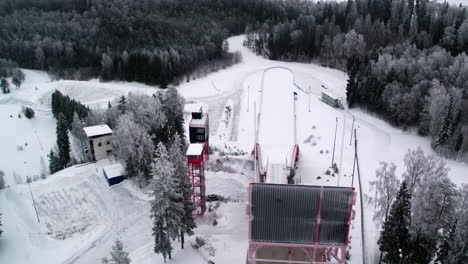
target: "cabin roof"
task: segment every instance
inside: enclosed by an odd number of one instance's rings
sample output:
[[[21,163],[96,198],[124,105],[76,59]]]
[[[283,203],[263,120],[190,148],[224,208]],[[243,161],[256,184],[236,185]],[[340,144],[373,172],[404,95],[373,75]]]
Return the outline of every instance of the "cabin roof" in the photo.
[[[98,126],[93,126],[85,127],[83,128],[88,138],[90,137],[94,137],[98,136],[111,134],[113,133],[112,129],[110,129],[108,125],[96,125]]]

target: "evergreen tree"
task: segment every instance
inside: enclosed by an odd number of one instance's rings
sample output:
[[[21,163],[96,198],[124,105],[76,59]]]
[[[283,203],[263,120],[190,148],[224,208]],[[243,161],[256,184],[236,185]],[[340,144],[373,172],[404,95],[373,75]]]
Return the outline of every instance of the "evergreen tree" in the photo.
[[[59,160],[60,162],[60,166],[61,168],[65,168],[68,164],[70,161],[70,145],[68,135],[68,123],[63,113],[59,113],[58,117],[56,133],[57,137],[58,155]]]
[[[166,91],[162,98],[163,108],[164,113],[166,117],[166,123],[165,127],[161,128],[167,135],[162,138],[167,140],[172,139],[176,133],[181,137],[181,141],[185,139],[184,130],[184,105],[185,103],[183,97],[180,96],[176,88],[170,86]]]
[[[52,174],[64,168],[62,166],[59,158],[55,153],[53,150],[51,150],[49,156],[49,170],[51,174]]]
[[[178,187],[179,183],[178,179],[175,174],[175,170],[174,165],[170,162],[168,153],[164,145],[160,142],[157,146],[155,154],[155,158],[151,168],[153,178],[151,185],[153,199],[151,202],[151,216],[154,220],[153,225],[153,235],[155,239],[154,253],[162,253],[165,262],[167,255],[171,260],[171,255],[172,249],[171,240],[178,238],[183,227],[182,221],[185,215],[183,200],[183,195]]]
[[[129,257],[128,258],[128,254],[123,248],[123,243],[118,239],[117,239],[112,247],[112,251],[110,253],[111,257],[109,260],[107,257],[103,258],[102,263],[105,264],[130,264],[131,261]]]
[[[384,262],[391,264],[398,264],[405,260],[409,255],[411,250],[410,247],[410,239],[409,228],[411,220],[411,197],[407,188],[406,182],[404,181],[401,186],[396,198],[392,205],[388,218],[384,223],[378,243],[380,251],[384,253]]]
[[[12,83],[16,86],[17,90],[21,85],[21,82],[18,77],[16,77],[16,76],[12,78]]]
[[[174,165],[175,169],[175,175],[178,180],[178,188],[182,194],[182,202],[184,206],[184,211],[185,213],[181,221],[182,225],[180,236],[181,238],[181,248],[184,249],[184,234],[188,234],[189,236],[193,234],[193,230],[196,226],[195,221],[193,215],[194,206],[191,197],[193,192],[189,176],[188,177],[186,162],[186,158],[182,151],[183,151],[185,147],[180,137],[177,133],[171,146],[169,151],[169,155],[170,159]]]
[[[6,94],[10,92],[9,85],[8,81],[5,79],[1,79],[0,86],[2,90],[3,93]]]
[[[435,149],[443,145],[448,141],[451,136],[450,131],[451,131],[452,119],[452,112],[453,98],[451,98],[450,101],[448,108],[447,113],[445,117],[443,125],[440,130],[438,136],[437,140],[435,144]]]
[[[122,95],[119,100],[118,102],[117,109],[123,114],[125,114],[126,110],[126,99],[124,95]]]

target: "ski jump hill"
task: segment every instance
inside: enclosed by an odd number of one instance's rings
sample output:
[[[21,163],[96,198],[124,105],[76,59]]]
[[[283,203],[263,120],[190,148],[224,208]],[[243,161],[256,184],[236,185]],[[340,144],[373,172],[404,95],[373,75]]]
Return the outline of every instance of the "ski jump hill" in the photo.
[[[292,71],[283,67],[272,67],[267,69],[263,72],[260,89],[261,89],[259,112],[256,119],[256,142],[254,151],[256,159],[256,169],[260,182],[275,183],[280,184],[289,183],[293,183],[296,165],[299,153],[299,149],[296,140],[296,134],[295,87],[299,88],[294,82],[294,75]]]

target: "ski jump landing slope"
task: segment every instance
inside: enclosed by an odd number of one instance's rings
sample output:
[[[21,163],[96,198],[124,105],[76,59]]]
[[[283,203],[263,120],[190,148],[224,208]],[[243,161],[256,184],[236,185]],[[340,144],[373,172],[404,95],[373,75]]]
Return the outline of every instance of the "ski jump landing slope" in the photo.
[[[296,142],[295,137],[295,131],[294,76],[291,70],[281,67],[273,67],[265,70],[262,77],[261,87],[260,110],[258,121],[257,139],[259,155],[259,168],[260,172],[266,173],[265,181],[269,183],[287,183],[287,177],[290,172],[291,163]]]

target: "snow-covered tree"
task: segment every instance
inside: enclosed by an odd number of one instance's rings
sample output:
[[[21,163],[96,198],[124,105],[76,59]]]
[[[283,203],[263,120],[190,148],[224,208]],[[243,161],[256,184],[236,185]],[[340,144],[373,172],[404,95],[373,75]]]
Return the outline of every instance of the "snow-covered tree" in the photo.
[[[410,195],[405,181],[403,181],[396,198],[392,205],[387,221],[384,222],[380,237],[378,243],[380,251],[384,253],[384,257],[383,259],[385,263],[393,264],[406,263],[404,261],[410,254],[410,243],[411,245],[409,229],[411,221],[411,195]]]
[[[193,234],[193,230],[196,226],[193,215],[194,206],[191,198],[193,191],[192,191],[190,179],[187,172],[186,158],[183,152],[185,148],[180,136],[177,133],[174,137],[174,140],[169,150],[169,157],[174,166],[175,170],[175,175],[178,180],[178,188],[182,194],[182,202],[184,206],[184,215],[181,222],[182,226],[180,235],[181,241],[181,247],[184,248],[184,234],[188,234],[189,236]]]
[[[458,195],[456,187],[447,176],[448,172],[443,161],[429,162],[427,166],[431,166],[436,163],[436,167],[427,170],[428,172],[422,177],[418,187],[414,193],[413,201],[412,216],[413,221],[412,226],[413,232],[422,234],[429,242],[429,254],[435,253],[435,246],[438,239],[437,235],[440,230],[447,232],[450,230],[455,209],[456,203],[456,199]]]
[[[49,158],[49,170],[51,174],[52,174],[64,168],[61,165],[60,159],[59,158],[54,150],[51,150],[48,156]]]
[[[370,182],[371,192],[374,194],[370,196],[366,196],[368,202],[374,207],[375,211],[374,215],[373,220],[379,222],[384,221],[384,223],[387,219],[390,207],[397,194],[400,184],[400,182],[395,175],[396,165],[392,163],[380,162],[380,168],[376,170],[376,180]]]
[[[63,113],[59,113],[57,123],[56,133],[57,137],[58,153],[58,157],[60,161],[60,165],[63,169],[67,166],[70,161],[70,145],[68,135],[68,123]]]
[[[167,134],[164,139],[171,140],[177,132],[183,141],[185,139],[184,130],[184,107],[185,101],[183,97],[179,94],[176,88],[171,87],[166,90],[163,96],[163,107],[164,113],[166,117],[166,123],[164,128],[161,129]]]
[[[110,260],[106,257],[102,259],[102,263],[105,264],[130,264],[131,261],[129,257],[128,258],[128,254],[123,248],[123,243],[118,239],[117,239],[112,247],[110,254],[111,255]]]
[[[127,113],[119,118],[117,129],[114,132],[114,141],[113,139],[114,152],[117,157],[125,162],[126,166],[126,170],[129,177],[136,177],[137,181],[142,185],[146,183],[150,178],[151,164],[153,159],[154,149],[154,145],[151,137],[141,125],[134,122],[133,114]]]
[[[126,109],[127,112],[133,114],[133,121],[143,127],[150,135],[154,137],[156,133],[159,129],[163,128],[166,122],[166,118],[162,109],[162,105],[160,100],[158,96],[150,96],[142,94],[136,94],[130,93],[127,98]]]
[[[153,178],[151,182],[151,186],[153,199],[151,201],[151,210],[150,214],[153,219],[153,234],[155,241],[154,253],[162,253],[165,262],[167,255],[171,260],[171,255],[172,249],[171,240],[178,238],[183,227],[182,222],[185,215],[183,199],[183,195],[178,187],[179,185],[178,179],[175,174],[175,170],[174,165],[170,162],[168,153],[164,145],[160,142],[157,146],[154,162],[151,167],[151,171]]]
[[[126,110],[126,99],[124,95],[122,95],[119,99],[118,103],[117,108],[122,114],[124,114]]]
[[[468,185],[464,184],[459,189],[459,196],[457,197],[455,210],[450,230],[446,231],[443,241],[438,253],[438,256],[440,263],[468,263],[468,214],[466,213],[468,209]]]

